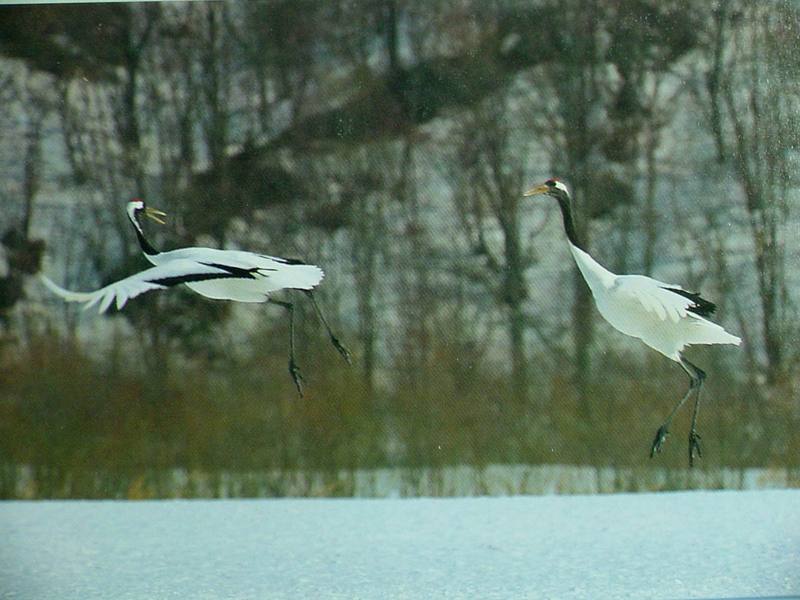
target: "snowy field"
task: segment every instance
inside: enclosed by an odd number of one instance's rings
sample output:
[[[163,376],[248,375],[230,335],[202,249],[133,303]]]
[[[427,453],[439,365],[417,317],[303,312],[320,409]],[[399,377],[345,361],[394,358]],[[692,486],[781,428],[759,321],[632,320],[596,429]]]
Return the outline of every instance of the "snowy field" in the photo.
[[[48,599],[273,598],[640,598],[644,599],[790,597],[800,595],[800,491],[774,490],[739,492],[690,492],[629,495],[453,498],[449,499],[311,499],[137,502],[94,501],[0,502],[0,598]]]

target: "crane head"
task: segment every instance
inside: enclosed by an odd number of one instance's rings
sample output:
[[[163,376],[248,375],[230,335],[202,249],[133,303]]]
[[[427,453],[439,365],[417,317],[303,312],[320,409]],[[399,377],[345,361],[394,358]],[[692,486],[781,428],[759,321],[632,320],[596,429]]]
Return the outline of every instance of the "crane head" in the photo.
[[[166,213],[160,210],[147,206],[144,200],[138,198],[134,198],[128,202],[127,209],[130,217],[134,222],[140,212],[146,216],[160,224],[166,224],[163,219],[166,215]]]
[[[550,178],[545,182],[526,191],[523,195],[527,197],[544,194],[556,197],[564,197],[569,198],[569,193],[566,185],[562,182],[555,178]]]

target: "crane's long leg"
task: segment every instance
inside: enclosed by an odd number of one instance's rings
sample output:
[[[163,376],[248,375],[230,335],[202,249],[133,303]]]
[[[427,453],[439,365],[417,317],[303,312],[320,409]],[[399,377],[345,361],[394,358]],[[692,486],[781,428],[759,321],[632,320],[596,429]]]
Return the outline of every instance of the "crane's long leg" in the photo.
[[[290,355],[289,358],[288,369],[300,397],[303,397],[303,390],[302,385],[303,379],[297,366],[295,359],[294,326],[294,306],[292,303],[275,300],[271,298],[267,302],[280,306],[287,310],[289,314]]]
[[[351,354],[349,351],[339,340],[333,333],[327,321],[317,303],[312,291],[310,290],[302,290],[310,300],[319,319],[326,329],[331,342],[339,353],[349,365],[351,362]]]
[[[662,449],[664,443],[669,432],[669,427],[675,414],[691,395],[693,391],[697,392],[689,441],[690,466],[693,466],[693,457],[696,449],[697,455],[701,456],[699,441],[700,437],[696,432],[695,428],[697,413],[699,409],[700,395],[700,391],[702,383],[706,376],[705,372],[687,360],[681,354],[679,363],[681,366],[690,377],[690,386],[686,393],[675,406],[668,416],[664,423],[659,427],[651,447],[650,456],[651,458]]]
[[[695,369],[698,380],[697,388],[689,435],[689,465],[691,469],[694,465],[695,450],[698,458],[702,458],[702,452],[700,444],[700,436],[696,430],[696,424],[700,405],[702,384],[706,376],[705,372],[690,363],[687,363]]]

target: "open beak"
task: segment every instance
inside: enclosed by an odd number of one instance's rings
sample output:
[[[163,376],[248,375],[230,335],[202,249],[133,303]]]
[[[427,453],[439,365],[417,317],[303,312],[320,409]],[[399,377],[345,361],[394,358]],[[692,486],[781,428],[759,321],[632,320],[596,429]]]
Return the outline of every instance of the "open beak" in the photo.
[[[545,184],[541,184],[530,189],[524,192],[523,196],[527,197],[544,194],[549,190],[549,186]]]
[[[146,207],[144,211],[146,216],[160,224],[166,224],[162,217],[166,217],[166,213],[160,210],[148,207]]]

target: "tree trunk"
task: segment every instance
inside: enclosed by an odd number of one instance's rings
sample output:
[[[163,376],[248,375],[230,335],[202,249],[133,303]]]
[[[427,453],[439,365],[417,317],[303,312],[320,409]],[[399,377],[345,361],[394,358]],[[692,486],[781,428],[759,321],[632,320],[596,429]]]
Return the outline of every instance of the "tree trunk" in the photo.
[[[642,262],[643,274],[650,276],[653,271],[655,260],[656,245],[658,238],[658,213],[656,209],[656,194],[658,173],[656,159],[656,152],[659,142],[659,136],[656,124],[651,122],[647,126],[645,148],[645,189],[643,213],[644,245]]]
[[[509,351],[511,360],[512,378],[512,387],[514,398],[518,405],[524,405],[528,398],[528,362],[526,354],[525,335],[526,322],[523,306],[527,293],[525,288],[524,273],[525,266],[521,248],[518,198],[510,193],[504,199],[504,211],[500,214],[504,233],[505,265],[504,281],[505,295],[504,300],[508,308]]]

